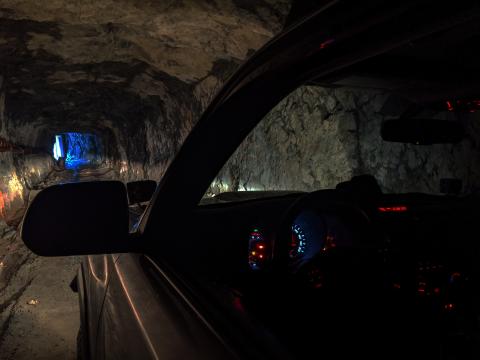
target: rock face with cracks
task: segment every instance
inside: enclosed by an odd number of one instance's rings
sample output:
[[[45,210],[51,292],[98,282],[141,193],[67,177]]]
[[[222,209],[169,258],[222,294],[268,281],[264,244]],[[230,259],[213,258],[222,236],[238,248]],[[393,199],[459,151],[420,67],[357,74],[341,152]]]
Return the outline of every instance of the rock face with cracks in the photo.
[[[394,96],[383,91],[353,88],[339,88],[333,89],[311,86],[303,86],[292,93],[277,105],[258,125],[237,150],[224,167],[210,188],[208,194],[213,195],[223,191],[254,190],[293,190],[310,191],[335,187],[339,182],[346,181],[355,175],[368,174],[375,176],[383,191],[392,193],[413,192],[440,193],[440,178],[458,178],[462,180],[464,193],[478,191],[480,184],[480,124],[478,114],[463,114],[461,120],[466,129],[467,137],[458,144],[438,144],[430,146],[386,142],[381,139],[380,130],[383,121],[392,118],[398,118],[404,108],[397,105]],[[440,113],[433,116],[440,118],[446,114]]]

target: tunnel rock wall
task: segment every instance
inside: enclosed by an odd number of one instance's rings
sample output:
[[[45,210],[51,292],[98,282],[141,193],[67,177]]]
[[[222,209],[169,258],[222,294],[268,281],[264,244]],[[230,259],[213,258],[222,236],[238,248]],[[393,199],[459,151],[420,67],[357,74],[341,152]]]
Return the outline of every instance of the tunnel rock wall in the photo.
[[[4,153],[0,152],[0,218],[9,223],[18,224],[22,216],[29,199],[31,190],[35,190],[46,178],[53,168],[53,159],[48,154],[33,154],[11,153]]]
[[[113,169],[115,178],[126,181],[148,178],[159,179],[205,108],[230,74],[255,50],[260,47],[282,28],[290,7],[290,0],[264,0],[256,2],[248,0],[186,0],[162,2],[111,0],[73,2],[64,0],[52,1],[32,1],[2,0],[0,10],[0,137],[16,147],[0,153],[0,219],[16,222],[29,198],[30,190],[41,187],[54,166],[51,154],[55,134],[70,132],[93,133],[100,137],[104,147],[102,166]]]
[[[185,139],[221,86],[242,62],[237,59],[215,60],[210,71],[207,76],[199,81],[191,83],[185,82],[166,73],[150,70],[145,74],[136,76],[132,84],[136,91],[137,103],[142,105],[135,108],[136,113],[129,117],[132,121],[125,127],[115,129],[120,153],[120,159],[117,163],[121,179],[129,181],[147,178],[159,180],[182,145]]]
[[[389,96],[384,91],[342,88],[332,89],[309,86],[304,86],[295,91],[276,106],[246,139],[224,167],[206,194],[211,196],[223,191],[252,190],[295,190],[310,191],[327,188],[334,188],[339,182],[349,180],[353,175],[374,174],[384,192],[417,192],[438,193],[440,178],[459,178],[463,180],[465,192],[475,191],[480,184],[480,120],[476,114],[465,115],[462,120],[471,135],[457,145],[443,144],[424,147],[407,144],[383,142],[380,136],[380,125],[385,119],[400,116],[384,109]]]
[[[20,147],[9,138],[8,123],[10,123],[5,112],[5,95],[3,87],[3,79],[0,75],[0,137],[4,143],[11,145],[0,147],[0,222],[7,224],[16,225],[22,217],[29,197],[30,191],[43,181],[53,169],[53,159],[49,154],[42,152],[35,153],[35,150],[27,147]]]
[[[146,178],[159,179],[183,142],[184,139],[197,120],[201,112],[199,101],[195,98],[193,86],[167,74],[149,69],[146,74],[142,74],[135,77],[131,83],[135,90],[128,93],[132,100],[128,102],[124,102],[126,109],[119,114],[116,110],[109,114],[112,120],[108,122],[117,140],[118,157],[115,163],[120,178],[125,181],[137,180]],[[112,118],[112,114],[116,114],[116,118]]]
[[[31,144],[48,150],[50,138],[56,133],[75,131],[92,132],[104,136],[106,156],[104,164],[115,169],[118,178],[125,181],[147,178],[159,179],[190,130],[223,82],[243,60],[281,30],[290,6],[290,0],[264,0],[256,2],[243,0],[185,0],[170,2],[118,1],[107,0],[83,2],[55,1],[44,2],[4,0],[0,9],[0,55],[2,59],[0,74],[4,74],[8,138],[21,144]]]

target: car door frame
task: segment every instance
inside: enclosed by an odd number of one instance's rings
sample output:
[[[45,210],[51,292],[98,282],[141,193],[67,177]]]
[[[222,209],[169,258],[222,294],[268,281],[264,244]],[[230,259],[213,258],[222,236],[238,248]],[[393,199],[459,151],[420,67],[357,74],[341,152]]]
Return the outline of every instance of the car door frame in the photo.
[[[399,2],[367,1],[330,1],[313,14],[290,27],[275,37],[249,59],[226,83],[211,103],[187,137],[179,151],[165,172],[138,228],[146,246],[171,222],[194,209],[219,171],[245,138],[265,115],[286,96],[299,86],[306,83],[317,83],[347,71],[360,62],[434,33],[480,17],[480,4],[470,1],[459,0],[456,4],[465,6],[455,8],[433,1],[418,1],[410,0]],[[349,26],[342,29],[339,25],[345,23]],[[195,182],[190,181],[194,173]]]

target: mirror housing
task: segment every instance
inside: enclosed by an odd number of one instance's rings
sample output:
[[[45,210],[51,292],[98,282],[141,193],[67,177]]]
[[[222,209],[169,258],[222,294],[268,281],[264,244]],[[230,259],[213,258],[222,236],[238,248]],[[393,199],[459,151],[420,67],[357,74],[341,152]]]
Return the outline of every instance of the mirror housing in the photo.
[[[157,187],[156,181],[152,180],[141,180],[139,181],[135,181],[127,183],[127,187],[128,199],[129,205],[133,205],[144,202],[149,202],[151,199]]]
[[[129,236],[129,214],[126,187],[122,182],[114,181],[96,181],[90,182],[61,184],[52,186],[43,190],[34,198],[26,212],[22,226],[21,235],[24,242],[31,251],[42,256],[59,256],[115,253],[133,251]]]
[[[459,122],[434,119],[397,119],[385,121],[382,125],[381,134],[383,141],[409,143],[420,145],[425,145],[445,143],[458,143],[464,138],[464,130],[462,126]]]

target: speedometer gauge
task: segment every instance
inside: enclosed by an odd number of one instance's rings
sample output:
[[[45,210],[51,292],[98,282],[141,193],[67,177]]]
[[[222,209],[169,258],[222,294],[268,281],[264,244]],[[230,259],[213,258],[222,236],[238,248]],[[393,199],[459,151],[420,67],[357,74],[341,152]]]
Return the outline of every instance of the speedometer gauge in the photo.
[[[291,241],[290,245],[289,254],[290,258],[294,259],[304,254],[305,253],[306,245],[306,237],[304,232],[301,226],[297,224],[293,224],[292,227]]]
[[[324,217],[312,211],[303,211],[293,220],[291,227],[290,241],[289,245],[288,254],[291,260],[291,264],[295,267],[303,265],[307,261],[318,254],[325,245],[325,238],[327,231],[326,222]]]

